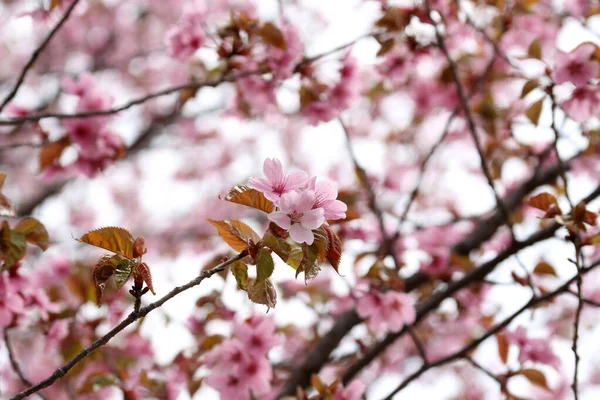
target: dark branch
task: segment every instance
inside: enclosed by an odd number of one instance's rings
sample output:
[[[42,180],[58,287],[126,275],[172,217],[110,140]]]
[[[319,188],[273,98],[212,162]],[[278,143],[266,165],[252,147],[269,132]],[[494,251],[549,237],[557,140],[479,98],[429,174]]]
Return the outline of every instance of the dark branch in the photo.
[[[9,339],[8,328],[5,328],[3,334],[4,332],[4,340],[7,350],[10,363],[14,371],[24,385],[28,386],[32,386],[34,384],[26,378],[18,362],[17,361]],[[45,400],[47,398],[40,393],[36,393],[39,397]]]

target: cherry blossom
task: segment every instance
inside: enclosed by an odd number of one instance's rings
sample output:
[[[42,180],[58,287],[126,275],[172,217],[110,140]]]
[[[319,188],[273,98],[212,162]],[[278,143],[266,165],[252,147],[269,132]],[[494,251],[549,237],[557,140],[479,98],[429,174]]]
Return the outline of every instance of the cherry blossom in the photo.
[[[325,221],[324,212],[324,208],[313,208],[316,201],[316,196],[314,191],[310,190],[304,190],[301,192],[289,192],[282,195],[277,204],[279,209],[269,214],[269,219],[282,228],[289,230],[290,235],[295,242],[311,245],[315,239],[312,230],[320,227]]]
[[[558,53],[556,59],[557,65],[553,75],[554,81],[558,84],[566,82],[571,82],[577,86],[585,86],[589,80],[597,76],[600,65],[599,61],[591,61],[592,56],[596,50],[595,46],[591,44],[584,44],[579,46],[570,53]]]
[[[282,195],[303,187],[307,181],[307,176],[305,172],[299,171],[295,171],[289,174],[284,174],[281,162],[277,158],[270,159],[266,158],[264,162],[263,167],[263,172],[266,178],[250,178],[248,182],[250,186],[262,192],[266,198],[272,201],[277,202]]]

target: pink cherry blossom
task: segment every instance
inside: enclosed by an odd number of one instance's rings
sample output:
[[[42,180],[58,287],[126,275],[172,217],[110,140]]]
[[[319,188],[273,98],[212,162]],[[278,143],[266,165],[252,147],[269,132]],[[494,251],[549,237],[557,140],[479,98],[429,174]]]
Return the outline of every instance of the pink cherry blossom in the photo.
[[[367,325],[372,332],[382,331],[387,332],[395,332],[401,330],[404,325],[413,323],[416,317],[416,312],[414,306],[414,300],[407,294],[390,291],[384,294],[374,291],[370,291],[367,295],[360,298],[357,307],[357,312],[360,317],[366,319]]]
[[[366,387],[365,384],[360,381],[355,380],[345,387],[339,387],[335,394],[333,396],[333,400],[359,400],[361,399]]]
[[[557,65],[553,75],[555,83],[559,84],[567,82],[571,82],[577,86],[585,86],[589,80],[597,76],[600,63],[590,60],[596,49],[594,45],[590,44],[584,44],[579,46],[570,53],[559,52],[556,57]]]
[[[312,209],[316,201],[315,192],[311,190],[305,190],[299,193],[297,192],[290,192],[282,195],[277,204],[279,210],[269,214],[268,218],[282,228],[287,229],[292,239],[299,243],[306,243],[310,245],[314,242],[314,235],[312,230],[320,227],[325,221],[323,208]]]
[[[509,343],[515,344],[519,349],[519,355],[518,360],[522,363],[529,361],[536,362],[549,365],[558,370],[560,363],[560,359],[555,355],[550,346],[550,342],[548,340],[528,337],[527,331],[524,326],[520,326],[514,331],[506,333],[506,337]]]
[[[275,326],[271,319],[254,316],[248,321],[242,324],[237,325],[234,334],[240,341],[244,349],[244,351],[250,354],[252,358],[265,357],[271,348],[279,344],[279,340],[275,334]]]
[[[284,23],[281,28],[285,38],[286,46],[285,50],[275,46],[269,46],[267,50],[267,56],[270,68],[278,79],[286,79],[291,77],[297,64],[301,61],[303,57],[304,47],[297,29],[289,23]]]
[[[266,158],[264,162],[263,167],[263,172],[266,178],[250,178],[248,182],[251,187],[263,193],[266,198],[274,202],[278,201],[282,195],[305,186],[308,177],[305,172],[297,171],[288,174],[284,174],[281,162],[277,158],[270,159]]]
[[[195,1],[185,7],[179,26],[168,31],[166,39],[167,40],[168,52],[170,56],[180,61],[185,61],[191,57],[197,49],[203,46],[206,35],[202,26],[202,22],[205,18],[206,8],[203,2]]]
[[[312,208],[324,208],[324,216],[326,220],[334,220],[343,219],[346,217],[347,205],[341,201],[337,200],[338,192],[335,186],[331,181],[323,180],[317,182],[316,176],[308,181],[307,188],[315,192],[316,201]]]
[[[582,122],[597,114],[600,110],[600,89],[596,86],[585,85],[587,86],[581,86],[576,88],[568,99],[565,100],[560,104],[569,117],[578,122]]]

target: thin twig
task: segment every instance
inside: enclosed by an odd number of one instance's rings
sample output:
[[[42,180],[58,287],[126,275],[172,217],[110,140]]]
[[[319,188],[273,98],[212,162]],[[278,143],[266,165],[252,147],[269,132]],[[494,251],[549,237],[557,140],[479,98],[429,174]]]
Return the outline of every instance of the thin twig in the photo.
[[[129,316],[103,336],[81,351],[69,361],[57,369],[52,375],[35,385],[13,397],[11,400],[20,400],[42,389],[51,385],[57,380],[61,378],[76,365],[94,351],[107,343],[116,335],[134,322],[143,317],[177,295],[189,289],[198,285],[204,280],[222,271],[231,264],[243,258],[247,253],[243,252],[208,270],[202,271],[200,275],[186,284],[174,288],[167,294],[158,300],[144,307],[140,308],[138,312],[133,311]]]
[[[27,386],[31,386],[34,384],[30,380],[26,378],[19,364],[16,359],[14,352],[10,343],[8,331],[9,331],[9,328],[5,328],[3,333],[4,339],[8,354],[10,363],[14,371],[21,381],[21,382]],[[41,393],[37,393],[38,396],[43,399],[46,400],[45,395],[44,397]]]
[[[480,364],[471,357],[469,356],[465,356],[464,359],[474,366],[477,369],[496,381],[501,387],[504,385],[505,381]]]
[[[579,328],[581,315],[583,309],[582,288],[582,279],[581,275],[582,267],[580,263],[581,257],[581,248],[578,242],[578,238],[576,235],[573,239],[573,243],[575,247],[575,251],[577,274],[576,287],[577,285],[577,296],[578,302],[575,316],[573,324],[574,331],[573,336],[572,349],[574,356],[575,363],[573,377],[572,387],[574,398],[575,400],[579,400],[578,379],[580,357],[578,351]]]
[[[33,66],[37,59],[49,43],[54,36],[60,29],[68,19],[76,5],[78,4],[80,0],[74,0],[68,8],[64,15],[50,32],[43,42],[37,47],[22,70],[18,79],[12,89],[0,105],[0,113],[8,103],[14,98],[23,82],[28,72]]]

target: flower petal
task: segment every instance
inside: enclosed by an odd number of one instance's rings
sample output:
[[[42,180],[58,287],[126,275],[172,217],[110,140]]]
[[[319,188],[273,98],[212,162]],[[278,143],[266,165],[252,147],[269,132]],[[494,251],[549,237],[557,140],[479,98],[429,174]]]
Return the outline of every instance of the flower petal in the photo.
[[[306,243],[310,246],[314,241],[314,235],[310,229],[303,228],[301,224],[294,224],[289,229],[289,233],[292,239],[298,243]]]
[[[280,227],[284,229],[290,229],[291,225],[291,218],[284,212],[280,211],[277,211],[273,212],[268,215],[268,219],[274,222]]]
[[[263,170],[264,174],[273,186],[277,186],[281,182],[282,182],[284,177],[282,164],[279,160],[275,158],[271,159],[266,158],[263,165]]]
[[[301,221],[301,225],[305,228],[310,230],[319,228],[325,221],[324,212],[323,208],[318,208],[313,210],[309,211],[302,216]]]

